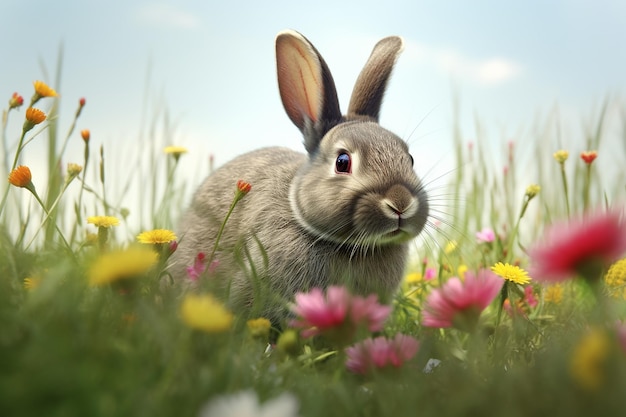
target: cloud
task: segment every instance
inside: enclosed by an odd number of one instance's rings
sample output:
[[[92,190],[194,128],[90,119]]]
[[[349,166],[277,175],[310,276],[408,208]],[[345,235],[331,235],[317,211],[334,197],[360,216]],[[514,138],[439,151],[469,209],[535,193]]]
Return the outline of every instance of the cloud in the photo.
[[[144,4],[137,9],[136,14],[139,21],[153,26],[165,27],[170,28],[191,30],[200,27],[200,20],[193,14],[178,8],[174,4],[160,3],[154,4]]]
[[[516,78],[522,74],[522,66],[513,60],[503,57],[496,56],[481,60],[472,58],[464,55],[458,51],[453,49],[446,49],[438,48],[415,42],[408,42],[405,46],[407,55],[411,56],[415,60],[420,63],[425,62],[432,64],[439,70],[456,77],[487,85],[493,85],[503,83]]]

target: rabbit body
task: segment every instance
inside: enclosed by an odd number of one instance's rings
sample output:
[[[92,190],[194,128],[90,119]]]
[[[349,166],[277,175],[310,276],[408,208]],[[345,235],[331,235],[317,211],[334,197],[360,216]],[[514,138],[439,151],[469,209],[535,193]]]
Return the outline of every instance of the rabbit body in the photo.
[[[274,298],[288,300],[297,292],[332,285],[347,285],[352,291],[362,294],[376,293],[387,301],[397,288],[403,276],[409,241],[421,232],[428,213],[427,197],[413,169],[413,160],[404,141],[377,124],[379,107],[387,80],[401,46],[400,38],[387,38],[377,45],[356,84],[348,114],[341,116],[332,78],[324,61],[312,45],[300,34],[291,31],[281,33],[276,40],[280,92],[287,114],[303,133],[308,156],[286,148],[272,147],[253,151],[235,158],[212,173],[199,188],[180,225],[180,244],[172,259],[171,271],[175,277],[184,277],[186,267],[192,265],[198,252],[211,253],[221,225],[233,201],[235,185],[240,178],[252,184],[252,190],[239,201],[226,225],[215,257],[218,262],[216,276],[228,280],[230,300],[235,310],[252,305],[259,288],[257,280],[261,280]],[[261,313],[276,318],[278,305],[268,302]]]

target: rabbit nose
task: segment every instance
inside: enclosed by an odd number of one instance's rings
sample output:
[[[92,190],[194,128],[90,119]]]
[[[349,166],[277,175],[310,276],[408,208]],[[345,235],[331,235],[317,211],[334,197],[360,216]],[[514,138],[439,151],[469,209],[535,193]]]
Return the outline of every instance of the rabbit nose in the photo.
[[[407,188],[401,185],[393,185],[387,192],[385,196],[382,200],[383,205],[386,212],[395,218],[399,217],[404,218],[412,216],[417,211],[418,201]]]

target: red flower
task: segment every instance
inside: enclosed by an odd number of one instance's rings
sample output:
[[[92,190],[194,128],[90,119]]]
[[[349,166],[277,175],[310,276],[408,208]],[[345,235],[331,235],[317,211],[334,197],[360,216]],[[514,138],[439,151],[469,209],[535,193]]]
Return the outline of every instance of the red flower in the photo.
[[[248,193],[251,189],[251,184],[247,182],[242,180],[238,180],[237,184],[237,188],[239,192],[240,192],[244,195]]]
[[[587,164],[591,164],[597,157],[597,151],[583,151],[585,152],[581,152],[580,156],[583,161]]]
[[[9,109],[17,108],[23,105],[23,97],[21,96],[16,92],[14,92],[10,100],[9,101]]]
[[[529,250],[531,265],[529,269],[530,275],[537,280],[551,282],[561,281],[580,275],[588,279],[594,280],[626,251],[626,225],[620,213],[615,210],[603,212],[597,212],[566,223],[557,223],[549,227],[542,238]]]

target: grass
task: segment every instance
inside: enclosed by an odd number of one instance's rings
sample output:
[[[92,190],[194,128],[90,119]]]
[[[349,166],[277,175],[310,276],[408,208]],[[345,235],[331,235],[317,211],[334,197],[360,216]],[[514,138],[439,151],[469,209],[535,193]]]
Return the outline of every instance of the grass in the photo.
[[[431,190],[433,210],[429,230],[413,245],[413,259],[381,335],[409,334],[421,342],[417,355],[401,366],[376,370],[366,375],[353,374],[345,368],[346,352],[327,338],[299,339],[288,325],[271,333],[277,343],[268,350],[269,334],[250,330],[246,313],[226,311],[220,302],[200,303],[185,313],[181,308],[189,294],[162,284],[168,279],[166,262],[171,250],[169,242],[145,245],[129,260],[119,256],[144,230],[172,228],[182,208],[185,174],[177,166],[185,153],[163,153],[164,144],[143,140],[146,158],[129,161],[73,131],[84,105],[80,103],[65,137],[59,134],[60,115],[51,110],[45,122],[21,129],[24,112],[16,108],[4,111],[2,130],[4,176],[14,169],[8,161],[26,158],[31,141],[49,141],[48,173],[36,173],[49,179],[37,202],[32,188],[4,184],[0,227],[0,415],[9,416],[146,416],[197,415],[204,403],[251,388],[263,403],[288,391],[296,397],[300,416],[368,416],[547,415],[554,416],[623,415],[626,405],[622,387],[626,379],[626,356],[614,327],[626,312],[623,288],[590,286],[582,279],[569,280],[555,287],[532,280],[529,286],[538,304],[530,303],[521,286],[507,283],[504,292],[483,312],[475,331],[427,328],[420,324],[426,296],[454,277],[505,261],[526,268],[529,264],[528,249],[552,221],[580,215],[586,208],[616,206],[624,202],[623,172],[606,170],[602,159],[617,158],[624,167],[624,152],[608,149],[606,125],[608,101],[587,133],[586,149],[572,149],[548,139],[550,129],[539,129],[532,139],[531,161],[523,161],[515,141],[505,146],[506,171],[492,159],[486,139],[479,135],[471,147],[458,133],[453,137],[458,167],[445,189]],[[84,146],[83,170],[75,175],[57,175],[67,142]],[[131,208],[131,181],[115,177],[111,164],[131,162],[139,168],[142,196]],[[171,137],[165,112],[160,112],[147,130]],[[94,264],[115,275],[108,284],[93,285]],[[115,216],[122,226],[95,225],[86,223],[89,216]],[[490,227],[496,235],[494,242],[476,243],[475,232]],[[588,165],[577,156],[583,150],[598,150],[598,159]],[[569,151],[569,158],[559,164],[551,154],[561,148]],[[35,103],[54,103],[55,97],[43,95]],[[433,358],[441,362],[430,372],[424,370]],[[529,189],[529,177],[541,187]],[[25,146],[15,148],[20,135]],[[201,295],[211,290],[201,283]],[[129,228],[131,216],[140,219]],[[428,269],[435,279],[424,279]],[[621,297],[609,297],[609,289]],[[54,145],[61,136],[63,146]]]

